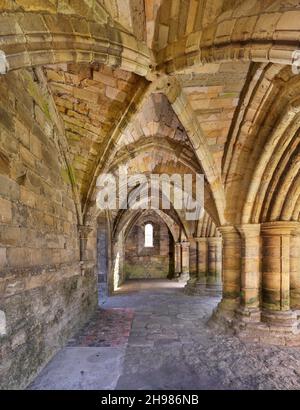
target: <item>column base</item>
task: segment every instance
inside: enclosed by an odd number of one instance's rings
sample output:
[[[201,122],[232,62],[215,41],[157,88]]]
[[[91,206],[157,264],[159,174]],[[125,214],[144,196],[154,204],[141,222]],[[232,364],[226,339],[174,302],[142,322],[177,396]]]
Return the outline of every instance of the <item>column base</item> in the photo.
[[[184,289],[184,293],[191,296],[203,296],[207,294],[205,292],[206,288],[206,282],[204,281],[200,281],[196,276],[195,278],[191,278],[187,283]]]
[[[294,310],[300,310],[300,300],[297,298],[293,298],[291,295],[290,303],[291,309]]]
[[[237,308],[235,312],[235,316],[237,321],[243,323],[256,323],[261,322],[261,311],[259,308],[241,307]]]
[[[184,282],[188,282],[190,279],[190,274],[188,273],[182,273],[177,279],[177,281],[181,283]]]
[[[267,324],[272,331],[290,332],[295,333],[299,332],[298,328],[298,324],[299,324],[297,311],[291,311],[293,310],[285,311],[266,311],[262,310],[262,322]]]
[[[207,284],[205,278],[201,279],[197,277],[192,277],[187,283],[184,289],[184,292],[189,295],[194,296],[203,296],[220,297],[222,294],[222,284]]]
[[[264,332],[267,330],[265,324],[261,322],[261,310],[258,308],[240,307],[235,310],[235,316],[232,325],[234,329],[234,333],[242,340],[246,342],[260,342],[259,337],[257,333],[260,332]]]
[[[222,296],[222,284],[207,284],[206,287],[206,294],[209,296],[215,297]]]
[[[236,336],[245,342],[265,344],[266,345],[289,346],[300,346],[300,310],[281,312],[262,311],[256,308],[235,308],[237,301],[223,299],[213,313],[208,324],[216,329],[227,333],[227,334]]]
[[[288,311],[284,312],[276,311],[261,311],[253,309],[249,315],[248,315],[246,310],[241,309],[237,311],[236,318],[233,324],[234,329],[237,336],[244,341],[249,342],[255,342],[268,345],[293,346],[300,346],[300,311]]]
[[[235,315],[235,311],[239,304],[239,299],[229,299],[223,298],[216,308],[215,308],[211,317],[208,322],[208,324],[216,329],[220,328],[219,329],[227,333],[234,334],[234,330],[233,323]]]

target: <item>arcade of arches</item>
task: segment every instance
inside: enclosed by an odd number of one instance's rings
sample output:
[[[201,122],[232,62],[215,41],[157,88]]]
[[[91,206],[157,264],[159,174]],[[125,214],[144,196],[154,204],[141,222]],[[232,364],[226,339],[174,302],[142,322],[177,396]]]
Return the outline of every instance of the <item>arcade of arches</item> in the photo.
[[[184,285],[183,293],[191,305],[199,300],[216,301],[210,312],[210,325],[219,332],[234,334],[244,342],[262,345],[300,346],[300,150],[300,76],[295,68],[295,56],[300,40],[300,4],[297,0],[90,0],[0,0],[0,359],[0,387],[5,388],[24,388],[71,337],[87,323],[98,308],[98,287],[100,299],[110,297],[131,280],[161,280]],[[103,173],[115,173],[121,164],[132,174],[204,174],[204,209],[197,221],[189,221],[172,204],[169,210],[137,209],[100,212],[96,205],[96,179]],[[148,223],[153,227],[149,234],[150,246],[145,246],[145,227]]]

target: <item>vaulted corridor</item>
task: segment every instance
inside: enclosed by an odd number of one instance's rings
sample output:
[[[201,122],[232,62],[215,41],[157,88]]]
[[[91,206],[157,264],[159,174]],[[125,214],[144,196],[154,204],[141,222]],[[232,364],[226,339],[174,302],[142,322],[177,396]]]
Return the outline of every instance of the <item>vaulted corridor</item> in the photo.
[[[300,309],[300,0],[0,0],[0,390],[39,388],[185,388],[299,388]]]
[[[102,304],[94,319],[54,357],[29,388],[34,389],[161,389],[300,389],[300,350],[295,348],[263,347],[257,344],[245,344],[235,337],[222,335],[207,325],[213,309],[217,306],[220,298],[202,297],[191,297],[184,295],[182,284],[161,280],[141,280],[126,282],[117,295],[109,298]]]

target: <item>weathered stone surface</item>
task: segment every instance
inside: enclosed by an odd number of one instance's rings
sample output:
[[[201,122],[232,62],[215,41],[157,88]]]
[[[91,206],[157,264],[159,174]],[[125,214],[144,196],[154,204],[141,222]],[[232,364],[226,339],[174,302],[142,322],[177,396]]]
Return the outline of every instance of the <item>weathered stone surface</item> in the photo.
[[[80,381],[85,388],[99,388],[106,385],[106,379],[112,381],[110,389],[159,389],[163,390],[202,389],[261,390],[299,389],[299,368],[300,358],[298,349],[279,346],[262,346],[253,342],[244,343],[234,336],[226,336],[207,326],[207,321],[219,298],[199,297],[191,297],[184,295],[178,284],[162,281],[157,289],[156,282],[138,281],[126,285],[119,295],[108,299],[104,305],[105,313],[103,321],[93,328],[84,336],[86,340],[92,339],[95,344],[100,343],[103,336],[99,336],[99,327],[106,325],[109,313],[113,322],[116,315],[111,309],[120,309],[119,316],[125,307],[134,310],[134,314],[127,346],[122,353],[122,361],[116,351],[114,361],[110,359],[113,347],[98,348],[102,361],[110,360],[110,367],[104,369],[99,365],[96,356],[93,360],[95,367],[84,366],[85,374],[80,375],[86,355],[92,357],[95,347],[85,347],[87,354],[80,353],[80,348],[73,347],[62,350],[50,363],[29,388],[36,389],[46,389],[50,388],[77,389]],[[107,333],[109,337],[114,332],[113,323]],[[72,349],[76,349],[77,359],[72,358]],[[71,344],[76,346],[76,341],[71,340]],[[116,342],[120,338],[116,334]],[[123,326],[128,321],[124,319]]]
[[[7,108],[7,117],[1,118],[0,136],[4,128],[9,134],[10,144],[5,144],[5,157],[1,156],[0,195],[0,263],[1,270],[0,287],[0,326],[2,355],[0,372],[1,388],[19,388],[25,385],[40,367],[44,365],[77,327],[79,322],[83,323],[93,311],[97,298],[91,287],[97,284],[93,269],[82,279],[79,268],[79,258],[75,208],[69,184],[65,182],[60,174],[64,165],[53,138],[55,125],[51,123],[43,104],[44,98],[38,85],[31,83],[27,73],[14,73],[0,79],[1,87],[6,85],[15,96],[8,100],[0,93],[1,104]],[[25,105],[28,97],[25,85],[29,87],[34,95],[30,102],[35,109],[31,113],[31,122],[26,122],[18,110],[22,100],[23,92]],[[62,202],[62,192],[66,200]],[[38,173],[38,168],[45,170]],[[64,228],[67,222],[69,229]]]
[[[66,66],[48,67],[46,74],[52,90],[57,107],[62,113],[66,131],[70,144],[74,147],[73,164],[77,183],[84,196],[88,189],[89,179],[93,177],[94,164],[104,151],[105,147],[102,140],[115,130],[115,126],[122,113],[123,105],[127,106],[134,91],[134,87],[138,84],[138,78],[134,74],[126,73],[121,70],[114,70],[103,65],[90,67],[83,65],[78,66],[72,65]],[[123,78],[123,83],[118,82],[119,78]]]
[[[183,0],[166,1],[118,0],[44,0],[0,0],[0,310],[1,356],[0,375],[5,387],[22,387],[92,312],[96,303],[96,260],[103,293],[116,291],[127,276],[165,277],[174,274],[178,281],[188,281],[186,292],[213,295],[223,289],[223,297],[213,316],[216,322],[236,332],[246,340],[296,346],[299,341],[300,278],[299,273],[300,158],[299,149],[300,88],[299,73],[299,5],[297,1]],[[204,210],[199,221],[189,221],[172,201],[170,209],[132,212],[114,210],[98,215],[96,179],[103,173],[116,173],[120,164],[128,166],[129,173],[156,174],[204,174]],[[170,324],[170,317],[161,315],[143,327],[140,320],[134,335],[138,346],[146,334],[148,345],[178,344],[176,331],[171,329],[165,340],[151,340]],[[154,249],[144,249],[140,219],[155,221]],[[195,317],[195,312],[183,311],[176,318],[190,323]],[[183,373],[189,381],[189,365],[184,368]],[[201,379],[206,386],[213,381]]]
[[[10,223],[12,219],[12,205],[10,201],[3,199],[0,198],[0,222],[3,223]]]
[[[170,252],[170,248],[172,247],[172,240],[169,235],[168,227],[164,224],[162,224],[159,217],[153,215],[140,218],[130,233],[125,243],[125,279],[150,278],[148,279],[172,277],[174,276],[173,256]],[[145,225],[149,223],[153,225],[153,247],[147,248],[144,246],[145,242]]]

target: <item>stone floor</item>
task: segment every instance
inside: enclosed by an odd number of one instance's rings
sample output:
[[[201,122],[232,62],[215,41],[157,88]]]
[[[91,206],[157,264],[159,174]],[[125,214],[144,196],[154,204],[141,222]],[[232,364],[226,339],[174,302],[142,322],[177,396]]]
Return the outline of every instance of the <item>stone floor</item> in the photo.
[[[231,337],[218,334],[206,325],[213,309],[218,304],[218,298],[184,296],[181,284],[167,281],[133,281],[125,284],[115,297],[107,298],[89,324],[61,350],[45,368],[29,388],[34,389],[224,389],[300,389],[300,349],[245,344],[235,337]]]

